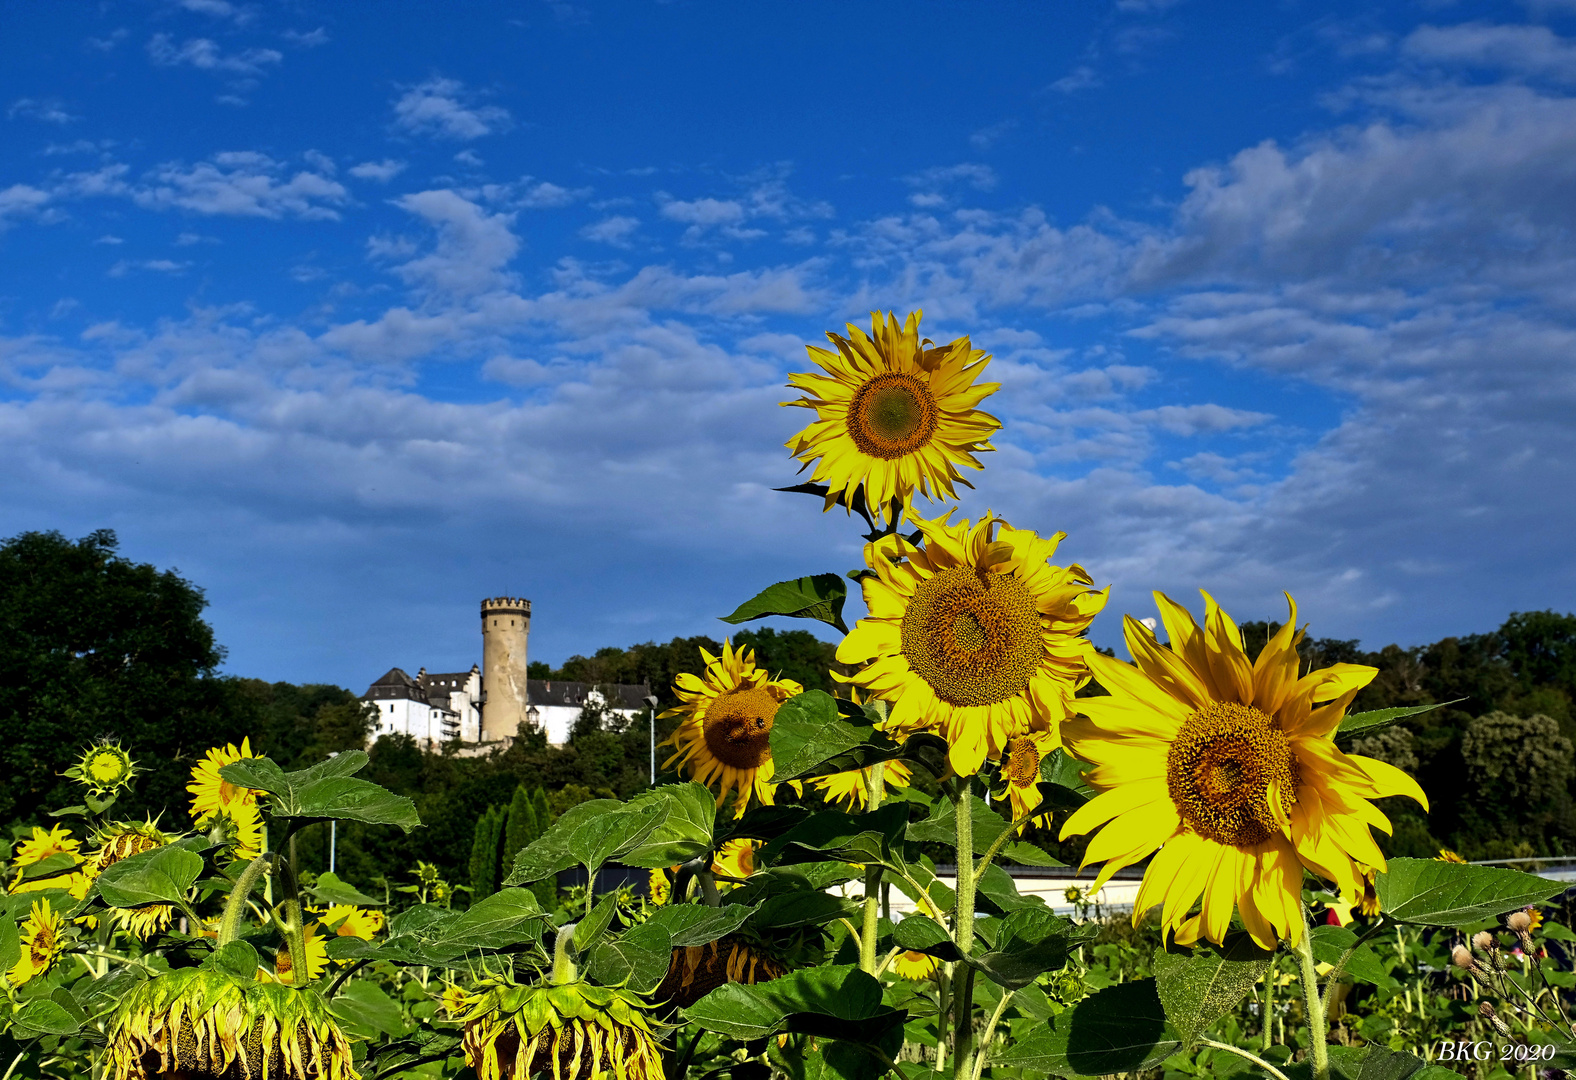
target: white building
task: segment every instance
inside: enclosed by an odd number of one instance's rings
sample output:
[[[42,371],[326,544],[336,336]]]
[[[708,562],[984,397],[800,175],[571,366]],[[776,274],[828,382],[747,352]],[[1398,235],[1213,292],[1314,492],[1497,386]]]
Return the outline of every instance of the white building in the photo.
[[[479,727],[480,672],[474,665],[470,672],[429,675],[423,668],[414,679],[400,668],[393,668],[370,686],[362,699],[378,708],[378,717],[372,735],[373,739],[395,733],[409,735],[422,745],[430,747],[455,739],[473,742],[478,739]]]

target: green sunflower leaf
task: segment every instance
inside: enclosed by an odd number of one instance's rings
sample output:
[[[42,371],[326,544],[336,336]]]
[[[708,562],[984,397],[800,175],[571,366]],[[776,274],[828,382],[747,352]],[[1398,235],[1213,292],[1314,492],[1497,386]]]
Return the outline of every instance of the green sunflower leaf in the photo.
[[[313,885],[304,890],[321,904],[372,907],[384,907],[384,902],[357,890],[344,882],[333,872],[326,871],[317,877]]]
[[[286,774],[271,758],[244,759],[221,767],[220,776],[231,783],[267,792],[271,797],[267,808],[272,817],[354,820],[372,824],[393,824],[407,832],[421,824],[413,801],[352,775],[364,768],[370,758],[365,751],[351,749],[300,771]]]
[[[631,811],[656,806],[660,815],[653,828],[633,844],[621,847],[617,854],[618,861],[624,865],[645,868],[667,867],[686,862],[711,850],[715,828],[717,807],[715,796],[703,785],[691,782],[663,786],[636,796],[626,805]]]
[[[730,904],[715,908],[694,904],[660,906],[647,920],[647,924],[661,926],[670,936],[673,948],[701,946],[717,940],[738,929],[752,914],[753,908],[744,905]]]
[[[9,914],[0,915],[0,971],[6,971],[16,965],[20,958],[20,938],[16,922]]]
[[[1338,966],[1349,948],[1353,950],[1344,967],[1345,974],[1359,981],[1382,986],[1391,981],[1389,972],[1376,953],[1366,944],[1357,947],[1357,934],[1343,927],[1327,925],[1314,927],[1310,932],[1315,961]]]
[[[541,837],[516,854],[513,870],[503,884],[517,885],[549,878],[575,865],[587,867],[590,874],[616,855],[639,848],[657,828],[669,820],[670,805],[663,798],[629,805],[612,799],[591,800],[568,809]]]
[[[1052,1019],[1049,1025],[992,1057],[992,1063],[1062,1077],[1098,1076],[1115,1073],[1140,1073],[1159,1064],[1181,1048],[1181,1039],[1168,1022],[1153,978],[1114,985],[1098,991]]]
[[[105,869],[98,878],[96,883],[100,896],[112,907],[132,907],[155,903],[175,903],[183,901],[187,892],[202,872],[204,863],[201,856],[179,847],[164,846],[124,858]]]
[[[929,817],[908,825],[908,839],[919,842],[954,843],[956,836],[956,809],[950,800],[940,799],[933,805]],[[977,796],[968,795],[971,819],[974,854],[983,856],[1009,826],[1006,819]],[[1039,847],[1019,841],[1006,841],[999,850],[1000,857],[1031,866],[1059,866],[1066,865]]]
[[[59,1003],[49,998],[40,997],[25,1001],[12,1013],[10,1020],[16,1035],[22,1038],[32,1038],[47,1034],[61,1036],[75,1034],[82,1025],[70,1012]]]
[[[924,953],[946,961],[957,961],[962,955],[946,929],[927,916],[910,914],[897,923],[893,930],[893,944],[905,950]]]
[[[774,716],[769,741],[773,765],[773,780],[778,782],[802,779],[864,766],[866,757],[876,758],[872,751],[889,752],[896,757],[898,746],[867,722],[856,722],[840,715],[836,701],[823,691],[813,690],[784,701]]]
[[[742,1042],[788,1031],[860,1043],[878,1043],[893,1027],[901,1027],[907,1012],[883,1005],[881,983],[853,965],[835,965],[798,970],[773,981],[757,984],[725,983],[682,1012],[685,1018],[705,1029]]]
[[[674,945],[671,935],[663,925],[648,920],[619,935],[597,942],[590,950],[586,959],[586,973],[593,981],[606,986],[622,986],[641,994],[650,993],[659,985],[669,969]]]
[[[1093,935],[1096,928],[1092,923],[1080,926],[1042,906],[1021,908],[1010,913],[1001,921],[996,933],[995,947],[979,957],[968,959],[969,963],[999,985],[1014,990],[1030,985],[1040,974],[1064,967],[1071,948]]]
[[[845,634],[849,631],[843,621],[842,612],[847,596],[847,588],[842,576],[832,572],[775,583],[741,605],[729,616],[720,617],[722,621],[737,624],[763,617],[774,615],[812,619],[826,623]]]
[[[1404,718],[1421,714],[1465,700],[1465,698],[1418,706],[1389,708],[1349,714],[1344,718],[1334,735],[1334,739],[1341,740],[1379,730],[1389,726]]]
[[[1229,935],[1223,948],[1205,944],[1190,950],[1180,946],[1155,952],[1154,963],[1156,988],[1167,1018],[1185,1048],[1190,1048],[1219,1018],[1234,1010],[1268,969],[1272,954],[1258,947],[1246,933]]]
[[[1389,860],[1387,872],[1375,878],[1382,911],[1396,921],[1435,926],[1462,927],[1499,916],[1530,904],[1541,903],[1564,891],[1568,884],[1513,870],[1419,859],[1397,858]]]

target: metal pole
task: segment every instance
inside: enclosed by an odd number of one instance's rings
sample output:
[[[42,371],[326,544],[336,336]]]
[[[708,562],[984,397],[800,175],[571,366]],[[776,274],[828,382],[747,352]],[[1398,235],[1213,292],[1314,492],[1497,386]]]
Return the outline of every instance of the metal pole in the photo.
[[[650,761],[651,783],[654,787],[656,776],[655,751],[655,714],[654,705],[650,709]]]
[[[330,860],[329,873],[335,873],[335,853],[337,838],[337,819],[331,819],[331,835]]]

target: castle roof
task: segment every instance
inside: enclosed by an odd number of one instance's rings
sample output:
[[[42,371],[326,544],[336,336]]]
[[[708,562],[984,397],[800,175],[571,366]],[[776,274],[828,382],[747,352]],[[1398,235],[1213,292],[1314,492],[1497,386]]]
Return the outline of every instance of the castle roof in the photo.
[[[470,671],[450,673],[420,673],[417,680],[429,693],[436,692],[443,695],[465,688],[473,676],[477,675],[478,669],[474,668]]]
[[[594,690],[600,691],[615,709],[638,710],[646,707],[645,699],[652,691],[645,685],[599,684],[558,680],[543,680],[531,679],[527,681],[528,704],[540,706],[565,706],[579,708],[585,704],[588,694]]]
[[[412,700],[428,703],[428,695],[425,688],[402,669],[395,667],[371,684],[367,693],[363,696],[363,700]]]

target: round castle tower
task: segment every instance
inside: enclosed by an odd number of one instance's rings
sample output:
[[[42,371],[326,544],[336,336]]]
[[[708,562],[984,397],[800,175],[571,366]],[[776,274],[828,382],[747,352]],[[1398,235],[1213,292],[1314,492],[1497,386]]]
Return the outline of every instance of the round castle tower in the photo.
[[[527,643],[531,612],[531,601],[522,598],[500,597],[482,600],[481,607],[483,640],[482,693],[479,740],[484,742],[514,738],[520,724],[527,720]]]

